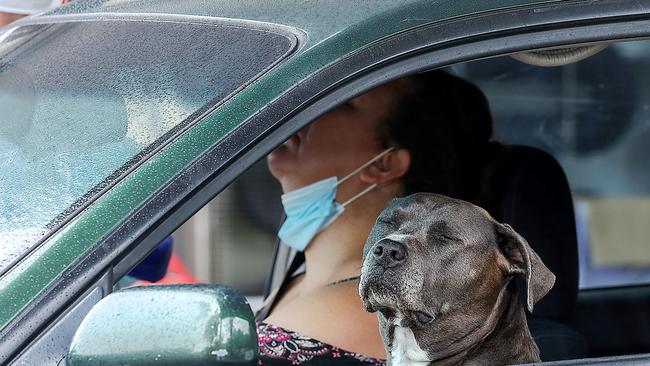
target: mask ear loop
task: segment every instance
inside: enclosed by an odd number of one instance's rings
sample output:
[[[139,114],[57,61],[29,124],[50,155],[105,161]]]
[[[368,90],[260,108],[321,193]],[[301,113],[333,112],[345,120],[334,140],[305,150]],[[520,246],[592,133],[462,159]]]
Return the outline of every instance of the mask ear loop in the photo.
[[[348,200],[341,204],[344,208],[345,207],[354,201],[373,189],[378,185],[376,183],[371,185]]]
[[[339,181],[336,185],[339,185],[353,176],[357,174],[370,165],[379,159],[395,149],[395,147],[390,147],[385,150],[346,176]],[[354,201],[370,191],[375,188],[379,184],[375,183],[368,187],[352,197],[343,203],[342,202],[342,206],[345,207]]]

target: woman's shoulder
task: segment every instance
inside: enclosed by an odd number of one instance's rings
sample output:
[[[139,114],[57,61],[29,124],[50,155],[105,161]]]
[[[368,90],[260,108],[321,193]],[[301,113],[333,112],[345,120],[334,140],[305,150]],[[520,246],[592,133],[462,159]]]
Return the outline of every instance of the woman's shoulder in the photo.
[[[361,301],[357,293],[357,288],[354,283],[327,288],[322,291],[298,298],[277,308],[265,321],[294,331],[303,335],[362,354],[378,357],[382,357],[385,353],[379,331],[378,323],[376,315],[365,312]]]
[[[384,366],[386,361],[358,354],[290,330],[282,327],[262,322],[257,325],[260,353],[260,365],[270,366],[275,365],[329,365],[333,364],[342,365],[371,365]]]

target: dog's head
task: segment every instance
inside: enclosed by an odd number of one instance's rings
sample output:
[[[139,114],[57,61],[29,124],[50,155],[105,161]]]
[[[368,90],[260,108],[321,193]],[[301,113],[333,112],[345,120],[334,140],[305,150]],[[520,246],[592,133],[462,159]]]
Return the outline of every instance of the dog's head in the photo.
[[[359,291],[367,311],[379,311],[384,340],[389,351],[393,336],[387,327],[409,328],[419,346],[427,355],[421,355],[422,361],[429,361],[444,355],[451,348],[466,347],[483,338],[492,328],[486,324],[510,280],[521,275],[526,285],[526,306],[531,312],[534,304],[552,288],[555,278],[524,239],[508,225],[498,223],[483,209],[467,202],[434,194],[421,193],[393,200],[377,219],[364,248],[364,259]]]

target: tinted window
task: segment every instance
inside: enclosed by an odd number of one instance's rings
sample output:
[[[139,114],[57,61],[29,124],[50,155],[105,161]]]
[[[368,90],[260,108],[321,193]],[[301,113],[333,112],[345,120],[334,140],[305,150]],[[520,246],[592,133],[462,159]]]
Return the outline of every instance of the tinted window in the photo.
[[[504,57],[456,66],[454,70],[475,82],[485,91],[494,114],[496,139],[504,142],[534,146],[552,154],[561,164],[567,176],[573,193],[580,257],[580,286],[584,288],[650,282],[650,143],[650,75],[647,71],[650,67],[650,43],[644,41],[614,44],[602,52],[580,62],[560,67],[545,68],[523,64],[508,57]]]
[[[148,152],[161,144],[202,111],[226,97],[269,67],[291,49],[292,41],[285,36],[240,26],[172,23],[103,21],[30,26],[0,34],[0,123],[0,271],[74,211]]]

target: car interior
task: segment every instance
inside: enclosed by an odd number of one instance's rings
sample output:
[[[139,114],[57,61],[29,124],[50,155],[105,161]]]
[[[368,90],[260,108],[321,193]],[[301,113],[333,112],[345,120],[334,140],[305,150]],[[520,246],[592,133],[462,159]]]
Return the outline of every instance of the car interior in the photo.
[[[569,48],[498,57],[449,66],[447,70],[476,83],[488,97],[494,118],[494,139],[503,143],[503,151],[485,167],[486,208],[497,221],[509,223],[525,238],[557,277],[554,288],[528,315],[529,327],[540,349],[542,361],[549,361],[650,352],[650,227],[650,147],[646,142],[650,136],[650,82],[645,71],[649,66],[650,41],[632,41]],[[282,219],[281,190],[266,168],[265,161],[259,161],[173,235],[176,243],[191,242],[197,245],[178,245],[177,250],[201,281],[222,283],[238,288],[250,297],[253,308],[301,265],[301,256],[280,245],[274,237]]]

